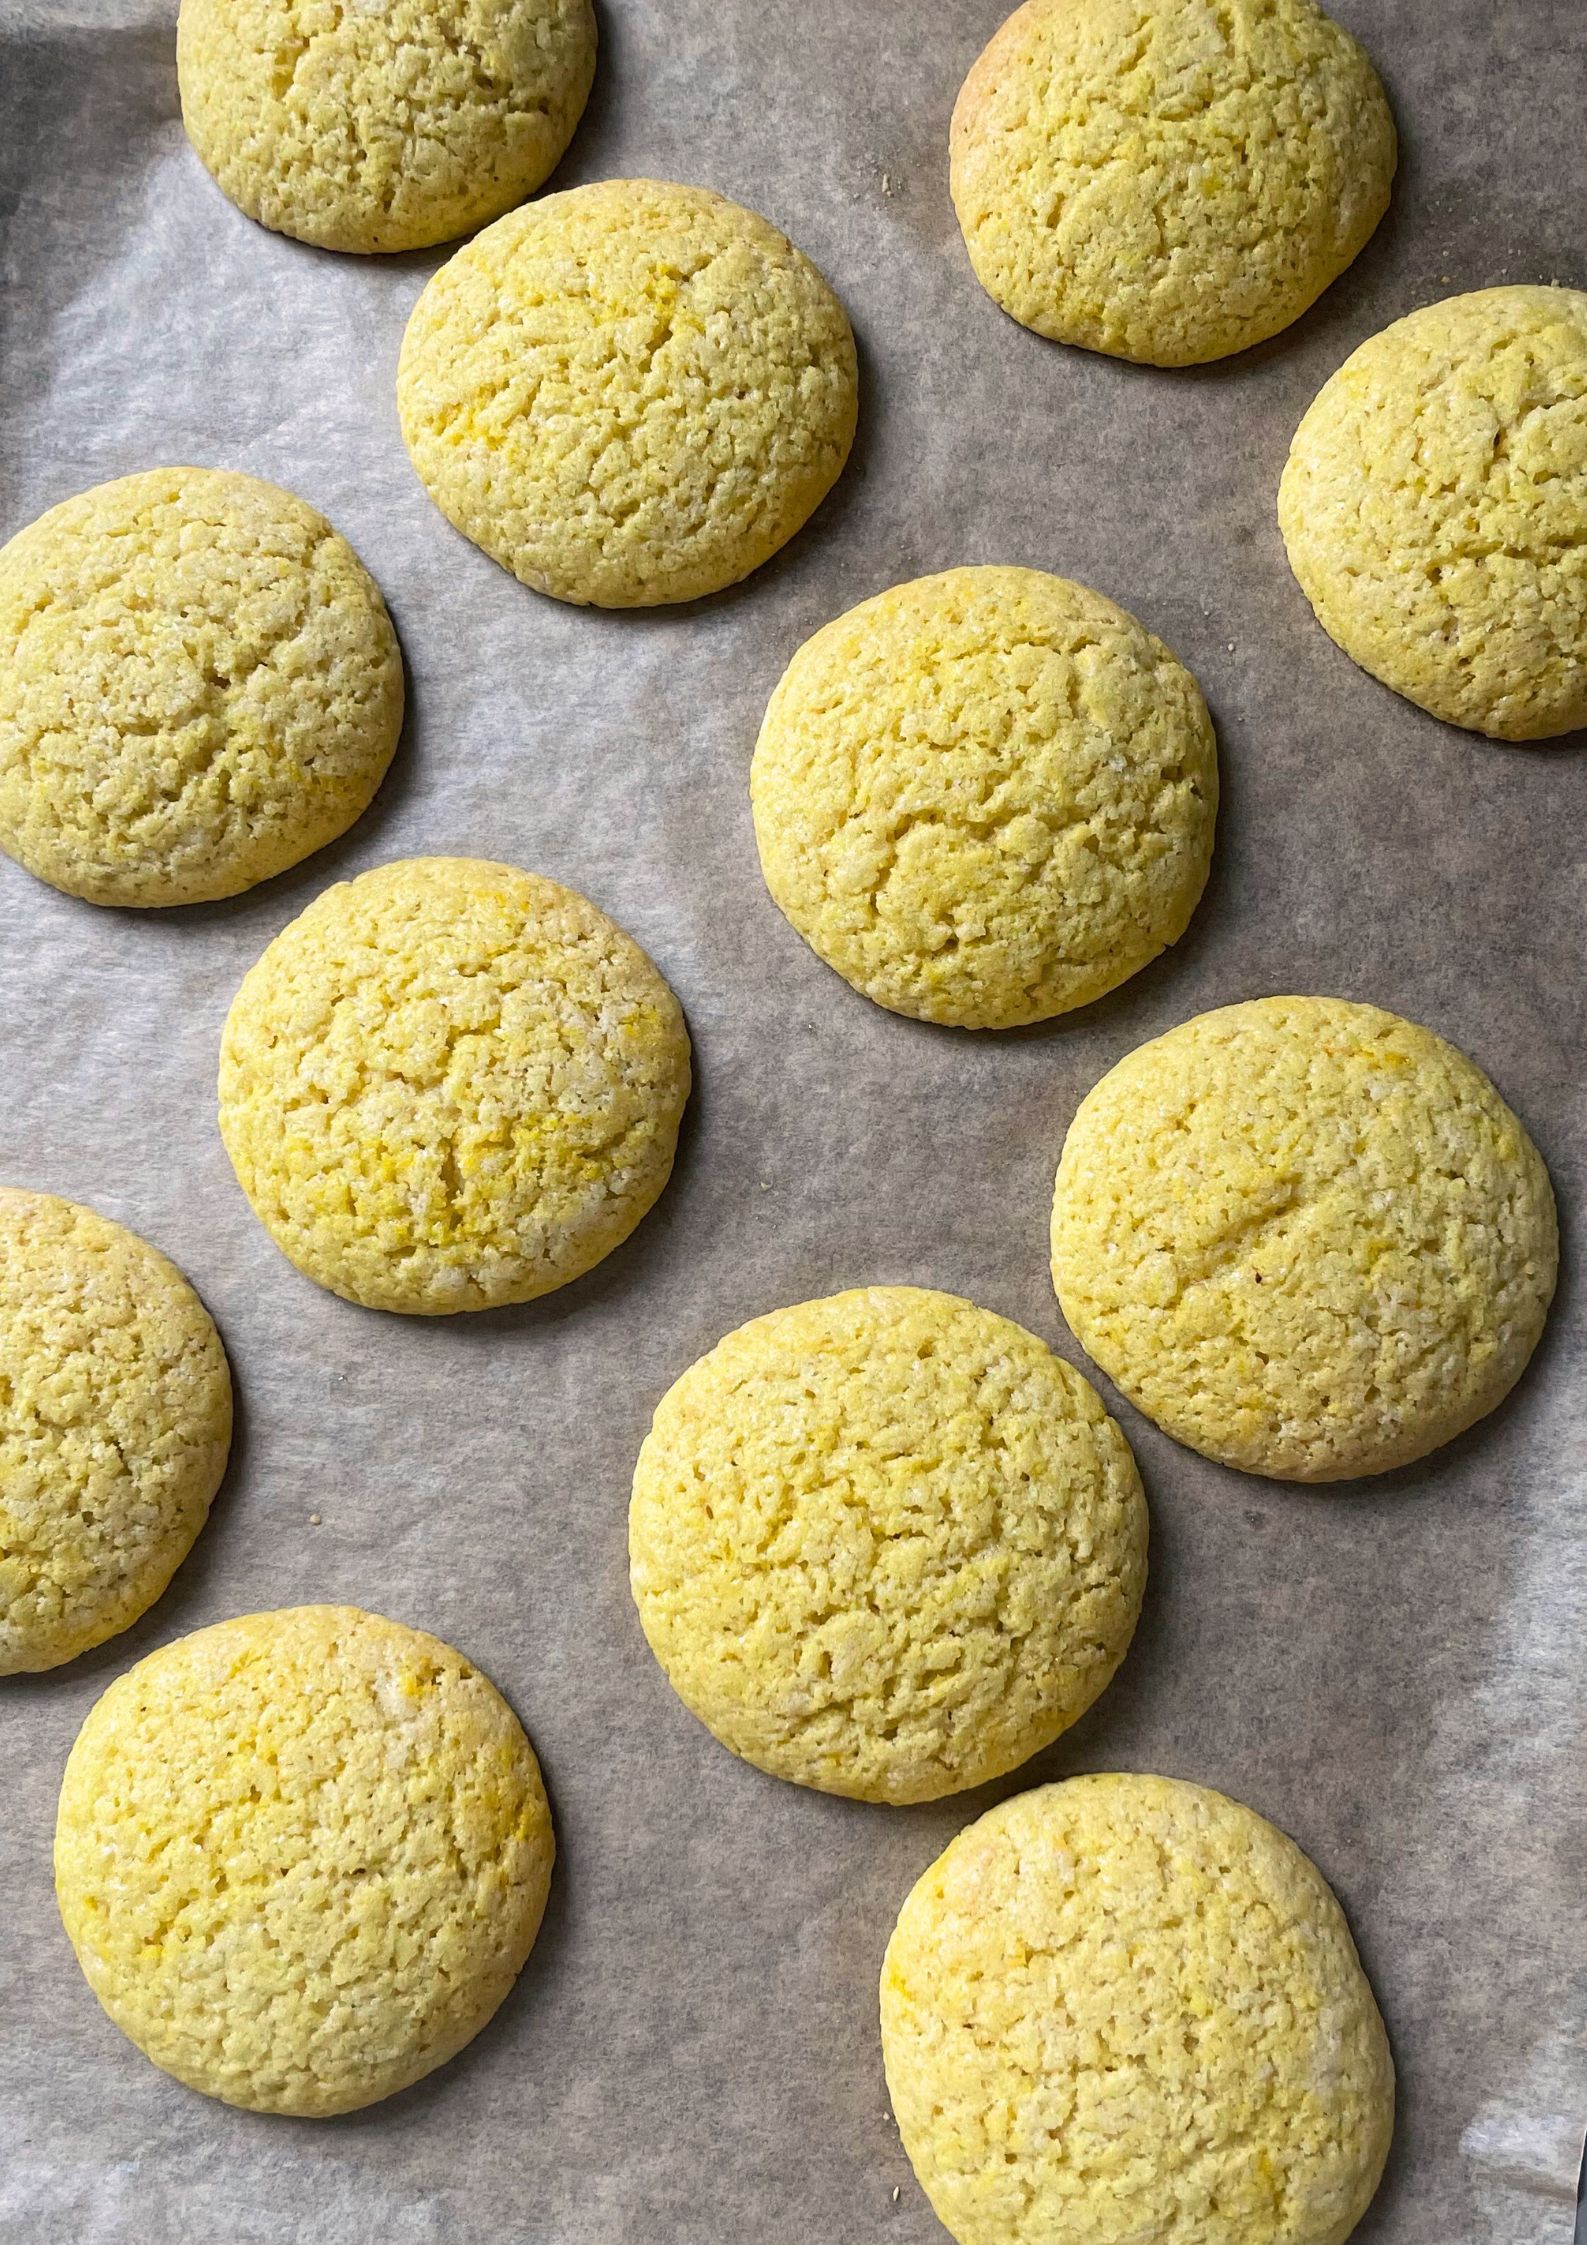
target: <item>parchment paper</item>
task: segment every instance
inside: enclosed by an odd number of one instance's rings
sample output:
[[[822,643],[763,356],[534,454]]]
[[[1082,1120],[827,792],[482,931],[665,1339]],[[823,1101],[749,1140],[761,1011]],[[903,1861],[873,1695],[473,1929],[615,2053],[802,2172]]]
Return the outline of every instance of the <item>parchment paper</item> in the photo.
[[[1391,2028],[1403,2089],[1396,2152],[1361,2245],[1564,2245],[1587,2103],[1582,1903],[1587,1587],[1581,1283],[1570,1271],[1537,1363],[1506,1409],[1419,1470],[1311,1495],[1221,1471],[1175,1447],[1116,1399],[1153,1504],[1152,1582],[1140,1637],[1115,1687],[1058,1748],[990,1791],[907,1812],[823,1800],[740,1767],[676,1704],[640,1638],[625,1580],[630,1466],[658,1395],[695,1356],[744,1317],[849,1283],[911,1280],[961,1291],[1032,1326],[1077,1362],[1044,1270],[1050,1175],[1077,1100],[1126,1049],[1203,1008],[1274,990],[1352,994],[1430,1022],[1479,1059],[1526,1118],[1554,1172],[1571,1247],[1587,1191],[1582,1103],[1585,769],[1578,749],[1506,750],[1437,726],[1357,673],[1325,639],[1284,566],[1273,499],[1289,436],[1310,397],[1358,340],[1421,302],[1503,279],[1582,283],[1587,15],[1576,0],[1335,0],[1385,70],[1405,141],[1395,210],[1358,266],[1285,338],[1204,373],[1152,374],[1047,345],[1002,317],[971,279],[946,196],[945,133],[954,92],[1005,0],[605,0],[598,89],[557,184],[642,172],[715,185],[767,213],[819,261],[848,302],[864,354],[863,433],[843,485],[787,553],[735,592],[687,612],[601,616],[536,599],[450,531],[419,489],[399,442],[391,385],[404,318],[441,253],[376,261],[326,256],[252,227],[207,181],[178,124],[170,8],[149,0],[3,0],[0,70],[4,251],[0,536],[98,479],[169,460],[234,465],[296,488],[349,535],[387,592],[407,652],[413,718],[381,800],[343,844],[234,904],[140,917],[69,902],[0,859],[0,1176],[86,1200],[150,1237],[193,1276],[229,1344],[243,1408],[234,1469],[197,1551],[144,1624],[61,1673],[0,1685],[0,2236],[10,2245],[613,2245],[921,2245],[940,2236],[889,2123],[874,2016],[878,1960],[903,1893],[952,1833],[996,1796],[1074,1769],[1140,1767],[1207,1781],[1259,1807],[1306,1846],[1345,1899]],[[547,1925],[518,1991],[463,2058],[389,2106],[320,2126],[236,2114],[163,2078],[100,2015],[57,1924],[48,1854],[61,1763],[88,1705],[135,1656],[217,1617],[303,1599],[356,1601],[452,1639],[507,1690],[545,1759],[562,1851]],[[1050,566],[1121,599],[1197,670],[1219,723],[1226,799],[1211,891],[1181,947],[1109,1000],[1044,1031],[980,1038],[902,1022],[848,991],[782,923],[758,877],[745,784],[759,714],[788,656],[826,618],[894,580],[970,559]],[[672,1189],[632,1242],[580,1284],[523,1311],[424,1323],[359,1312],[295,1276],[248,1213],[215,1134],[212,1080],[225,1006],[262,945],[334,877],[431,849],[502,856],[577,885],[647,945],[688,1008],[700,1082]]]

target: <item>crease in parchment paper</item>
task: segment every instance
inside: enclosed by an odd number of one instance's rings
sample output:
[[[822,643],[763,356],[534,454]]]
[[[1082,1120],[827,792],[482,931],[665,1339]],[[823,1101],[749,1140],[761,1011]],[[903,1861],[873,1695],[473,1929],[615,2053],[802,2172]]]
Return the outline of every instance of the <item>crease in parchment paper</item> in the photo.
[[[1587,2137],[1581,2118],[1563,2114],[1535,2113],[1494,2102],[1478,2112],[1461,2136],[1461,2153],[1479,2169],[1490,2171],[1499,2187],[1574,2207]]]

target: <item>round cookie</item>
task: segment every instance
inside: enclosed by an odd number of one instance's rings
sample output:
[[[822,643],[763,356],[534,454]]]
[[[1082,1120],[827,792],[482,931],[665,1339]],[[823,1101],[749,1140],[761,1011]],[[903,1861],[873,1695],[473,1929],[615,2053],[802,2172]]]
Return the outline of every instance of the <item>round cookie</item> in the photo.
[[[565,601],[621,608],[691,600],[743,579],[801,527],[842,471],[857,423],[857,371],[853,338],[843,308],[816,268],[764,219],[709,191],[640,179],[603,182],[551,196],[492,225],[433,275],[408,322],[396,385],[402,432],[420,479],[449,521],[527,585]]]
[[[1297,431],[1280,487],[1279,518],[1291,565],[1323,628],[1364,670],[1440,719],[1506,742],[1542,740],[1587,726],[1587,294],[1555,287],[1503,287],[1454,298],[1413,313],[1363,344],[1320,392]]]
[[[752,765],[751,792],[762,866],[772,897],[821,958],[864,994],[896,1012],[960,1027],[994,1028],[1038,1021],[1091,1001],[1125,980],[1183,934],[1208,875],[1218,795],[1216,741],[1193,677],[1133,618],[1094,591],[1033,569],[970,566],[896,586],[827,625],[797,652],[768,706]]]
[[[178,22],[177,63],[184,125],[202,162],[231,201],[264,226],[326,249],[357,252],[407,251],[455,238],[510,208],[541,184],[561,158],[584,107],[595,65],[596,27],[590,0],[380,0],[380,5],[333,5],[324,0],[182,0]]]
[[[1387,208],[1397,158],[1394,122],[1375,70],[1357,43],[1309,0],[1157,0],[1029,0],[1002,25],[968,75],[954,110],[950,140],[950,190],[974,271],[991,296],[1020,323],[1055,340],[1158,366],[1180,366],[1220,358],[1271,337],[1299,317],[1359,254]]]
[[[167,1259],[133,1233],[86,1208],[46,1194],[0,1188],[0,1675],[49,1669],[73,1658],[129,1626],[159,1598],[203,1526],[228,1460],[233,1400],[227,1360],[214,1324],[193,1290]]]
[[[243,982],[225,1022],[219,1078],[220,1134],[258,1218],[295,1266],[329,1290],[372,1308],[438,1315],[531,1300],[581,1275],[630,1235],[667,1183],[690,1081],[690,1045],[677,1000],[640,947],[582,897],[544,878],[483,860],[431,857],[391,863],[325,892],[271,943]]]
[[[1318,997],[1274,997],[1200,1015],[1127,1056],[1082,1101],[1062,1149],[1052,1217],[1052,1275],[1075,1337],[1131,1401],[1176,1439],[1229,1466],[1276,1478],[1317,1483],[1385,1471],[1422,1457],[1494,1409],[1521,1374],[1541,1333],[1555,1282],[1559,1244],[1548,1173],[1519,1121],[1472,1062],[1431,1032],[1371,1006]]]
[[[885,2076],[905,2148],[940,2221],[962,2245],[1124,2245],[1343,2245],[1373,2199],[1393,2130],[1394,2069],[1383,2025],[1340,1907],[1315,1867],[1292,1842],[1248,1808],[1195,1785],[1144,1775],[1093,1775],[1047,1786],[999,1804],[958,1836],[909,1893],[887,1949],[880,1989]]]
[[[390,762],[403,718],[401,653],[379,592],[348,545],[314,509],[283,489],[236,472],[174,466],[118,478],[54,507],[0,549],[0,848],[50,885],[100,905],[166,906],[231,896],[289,867],[341,834],[368,806]]]
[[[637,1463],[630,1515],[631,1583],[646,1639],[683,1703],[735,1754],[778,1777],[854,1798],[891,1802],[928,1800],[999,1776],[1048,1744],[1082,1714],[1113,1676],[1135,1629],[1145,1575],[1148,1519],[1130,1447],[1087,1382],[1020,1326],[946,1294],[900,1286],[851,1291],[760,1317],[729,1335],[680,1378],[662,1401]]]
[[[538,1761],[517,1719],[490,1682],[436,1638],[352,1607],[306,1606],[228,1620],[162,1647],[116,1681],[89,1713],[66,1764],[55,1835],[55,1879],[63,1922],[86,1978],[110,2018],[154,2063],[193,2089],[252,2110],[317,2118],[352,2111],[408,2087],[456,2054],[499,2008],[527,1958],[543,1915],[555,1847]]]

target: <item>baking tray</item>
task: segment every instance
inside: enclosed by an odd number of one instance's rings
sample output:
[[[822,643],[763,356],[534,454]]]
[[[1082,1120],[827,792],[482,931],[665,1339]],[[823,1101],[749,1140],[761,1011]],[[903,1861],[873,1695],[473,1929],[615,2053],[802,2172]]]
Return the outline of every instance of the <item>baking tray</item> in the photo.
[[[141,917],[75,904],[0,860],[1,1177],[87,1200],[156,1241],[195,1279],[228,1341],[242,1406],[236,1458],[210,1526],[168,1594],[138,1628],[62,1672],[0,1687],[0,2237],[17,2245],[480,2245],[503,2238],[557,2245],[924,2245],[940,2236],[889,2122],[874,2016],[879,1957],[902,1894],[956,1828],[1002,1793],[1075,1769],[1160,1769],[1232,1791],[1295,1835],[1342,1894],[1389,2021],[1403,2092],[1395,2154],[1360,2245],[1565,2245],[1587,2097],[1581,1906],[1587,1726],[1587,1509],[1576,1212],[1583,1204],[1584,761],[1573,748],[1503,749],[1440,727],[1357,673],[1314,623],[1284,564],[1273,500],[1289,437],[1310,397],[1359,339],[1439,295],[1503,280],[1587,282],[1582,232],[1587,15],[1577,0],[1336,0],[1384,70],[1404,138],[1395,208],[1360,262],[1291,333],[1230,363],[1159,374],[1052,347],[1006,320],[972,281],[946,193],[951,101],[1004,0],[606,0],[597,91],[556,184],[641,172],[714,185],[772,216],[835,281],[861,341],[863,425],[851,469],[805,533],[743,587],[681,613],[580,613],[531,596],[449,530],[413,479],[396,431],[392,379],[405,316],[441,254],[345,260],[261,232],[225,203],[185,146],[177,112],[171,8],[141,0],[0,3],[0,536],[96,480],[168,460],[234,465],[296,488],[349,535],[387,592],[407,655],[413,713],[380,801],[342,844],[236,902]],[[1543,1349],[1507,1407],[1426,1465],[1365,1486],[1310,1493],[1228,1474],[1174,1446],[1116,1399],[1151,1496],[1153,1571],[1140,1637],[1115,1686],[1056,1749],[982,1794],[892,1812],[802,1793],[733,1762],[672,1698],[640,1637],[625,1582],[627,1481],[655,1399],[686,1364],[740,1319],[844,1284],[903,1280],[956,1289],[1035,1328],[1075,1361],[1044,1268],[1050,1174],[1077,1100],[1131,1046],[1206,1007],[1286,989],[1367,998],[1436,1026],[1489,1069],[1546,1154],[1566,1217],[1566,1277]],[[454,1640],[507,1691],[545,1759],[562,1850],[548,1922],[518,1991],[464,2057],[393,2103],[326,2125],[248,2116],[183,2091],[122,2042],[82,1983],[54,1913],[48,1855],[60,1766],[88,1705],[135,1656],[222,1615],[298,1600],[352,1600]],[[1042,1030],[979,1038],[888,1017],[822,968],[769,904],[756,866],[745,779],[763,703],[795,646],[833,613],[898,579],[963,561],[1020,561],[1078,577],[1128,605],[1197,671],[1219,725],[1225,792],[1212,886],[1181,946],[1108,1000]],[[248,1214],[213,1124],[216,1041],[231,992],[267,940],[332,878],[431,849],[507,857],[585,890],[649,948],[688,1008],[699,1076],[674,1185],[632,1241],[583,1281],[527,1309],[430,1323],[364,1314],[298,1278]]]

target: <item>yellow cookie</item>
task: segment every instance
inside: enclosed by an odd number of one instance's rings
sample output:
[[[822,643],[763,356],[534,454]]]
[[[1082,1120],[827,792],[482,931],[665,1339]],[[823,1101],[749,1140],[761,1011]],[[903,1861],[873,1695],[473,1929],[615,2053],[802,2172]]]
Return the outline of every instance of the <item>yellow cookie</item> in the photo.
[[[1326,631],[1364,670],[1441,719],[1506,742],[1540,740],[1587,726],[1587,293],[1551,287],[1503,287],[1454,298],[1409,315],[1361,346],[1322,390],[1297,430],[1279,492],[1280,523],[1294,572]]]
[[[858,989],[891,1010],[936,1022],[985,1029],[1038,1021],[1087,1003],[1126,979],[1184,933],[1209,869],[1219,786],[1214,731],[1194,678],[1130,615],[1087,588],[1032,569],[974,566],[895,586],[826,626],[796,654],[768,706],[752,766],[751,791],[762,866],[773,898],[817,953]]]
[[[1087,1382],[1021,1327],[952,1296],[902,1286],[851,1291],[764,1316],[730,1334],[682,1377],[662,1401],[637,1463],[630,1516],[631,1582],[645,1636],[680,1698],[729,1750],[776,1776],[859,1799],[910,1803],[977,1785],[1021,1763],[1073,1724],[1108,1683],[1130,1643],[1144,1586],[1147,1534],[1145,1503],[1130,1448]]]
[[[954,111],[950,143],[951,192],[976,277],[1006,312],[1039,334],[1134,361],[1174,367],[1219,358],[1268,338],[1298,318],[1359,254],[1387,208],[1396,162],[1396,130],[1378,77],[1359,45],[1307,0],[1030,0],[1003,24],[968,75]]]
[[[117,1680],[91,1710],[66,1763],[55,1838],[55,1882],[64,1925],[89,1984],[113,2022],[159,2067],[192,2088],[252,2110],[317,2118],[355,2110],[409,2086],[456,2054],[499,2008],[527,1958],[543,1915],[555,1847],[537,1759],[516,1717],[489,1681],[434,1637],[350,1607],[306,1606],[224,1621],[159,1649]]]
[[[51,1669],[128,1627],[159,1598],[203,1526],[227,1461],[232,1429],[232,1395],[226,1356],[209,1314],[175,1266],[142,1239],[89,1209],[45,1194],[0,1188],[0,1674]]]
[[[1344,2245],[1373,2197],[1393,2134],[1394,2072],[1384,2028],[1340,1907],[1315,1867],[1291,1841],[1245,1806],[1198,1786],[1149,1775],[1077,1776],[1003,1802],[961,1833],[909,1893],[888,1947],[880,1986],[883,2051],[893,2110],[913,2166],[941,2221],[960,2245]]]
[[[1133,1403],[1178,1440],[1227,1465],[1277,1478],[1317,1483],[1384,1471],[1423,1457],[1498,1405],[1524,1369],[1543,1327],[1558,1268],[1557,1220],[1547,1172],[1521,1124],[1475,1065],[1433,1033],[1371,1006],[1318,997],[1280,997],[1229,1007],[1195,1018],[1125,1057],[1090,1093],[1073,1119],[1059,1164],[1052,1221],[1053,1277],[1074,1335]]]
[[[101,905],[166,906],[231,896],[289,867],[341,834],[366,809],[389,765],[402,722],[402,657],[380,594],[348,545],[314,509],[283,489],[234,472],[175,466],[122,477],[56,506],[0,549],[0,848],[52,886]]]
[[[527,585],[565,601],[620,608],[690,600],[746,577],[799,529],[836,480],[850,449],[858,410],[855,348],[844,309],[814,266],[762,217],[704,190],[640,179],[610,181],[551,196],[494,224],[435,273],[420,298],[404,336],[397,383],[402,432],[420,478],[448,520]]]
[[[415,1314],[443,1314],[529,1300],[577,1278],[628,1237],[666,1185],[690,1080],[689,1041],[677,1000],[640,947],[581,896],[541,877],[482,860],[436,857],[394,862],[327,891],[272,942],[243,982],[224,1025],[219,1084],[221,1137],[259,1220],[298,1268],[329,1290],[370,1307]]]
[[[306,0],[181,0],[176,59],[185,127],[195,150],[228,198],[266,227],[333,251],[375,252],[413,249],[454,238],[510,208],[543,182],[561,157],[583,109],[593,77],[597,29],[589,0]]]

